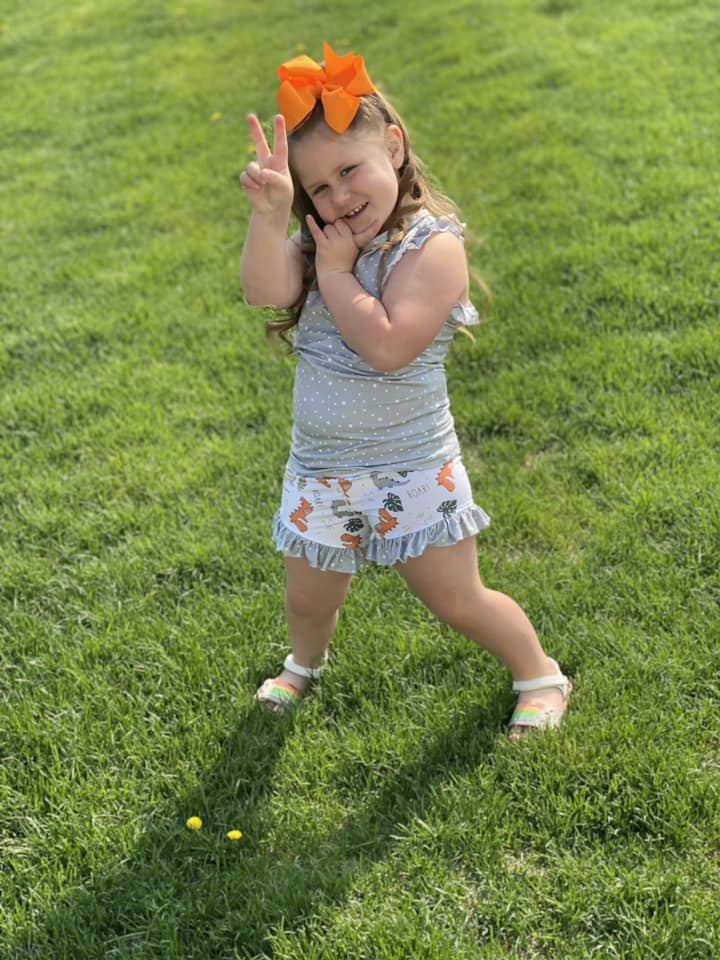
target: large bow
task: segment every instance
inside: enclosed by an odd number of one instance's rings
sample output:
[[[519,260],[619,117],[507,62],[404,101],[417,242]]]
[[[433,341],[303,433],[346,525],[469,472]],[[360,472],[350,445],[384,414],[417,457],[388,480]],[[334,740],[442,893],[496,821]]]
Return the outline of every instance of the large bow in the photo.
[[[304,54],[281,65],[278,69],[280,84],[277,94],[278,104],[290,130],[295,129],[312,111],[319,99],[322,103],[325,121],[331,129],[340,134],[346,131],[357,113],[360,97],[375,92],[375,88],[366,72],[363,57],[350,53],[339,57],[328,44],[324,43],[325,68]]]

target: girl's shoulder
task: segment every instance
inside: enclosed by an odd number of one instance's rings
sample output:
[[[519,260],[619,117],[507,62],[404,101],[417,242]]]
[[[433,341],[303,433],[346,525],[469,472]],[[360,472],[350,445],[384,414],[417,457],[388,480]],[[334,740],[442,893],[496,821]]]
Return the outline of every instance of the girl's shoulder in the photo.
[[[411,217],[405,236],[401,243],[408,241],[414,244],[421,244],[430,236],[439,232],[449,232],[460,238],[464,237],[465,225],[452,213],[436,215],[424,208]]]
[[[464,291],[452,307],[450,317],[457,325],[468,326],[479,323],[479,314],[469,298],[468,266],[464,246],[465,225],[453,213],[434,214],[424,208],[412,217],[402,238],[389,252],[385,274],[385,290],[392,270],[407,252],[422,250],[428,240],[435,237],[454,237],[459,243],[450,240],[426,251],[430,259],[423,260],[422,273],[428,281],[434,276],[441,287],[448,282],[453,287],[453,276],[458,285],[464,285]]]
[[[389,271],[405,253],[421,249],[430,238],[440,233],[449,233],[463,241],[465,226],[452,214],[435,215],[424,208],[412,216],[402,237],[389,249],[385,267]]]
[[[365,255],[389,249],[406,250],[420,247],[431,236],[439,232],[449,232],[461,239],[465,236],[465,225],[453,213],[436,215],[423,208],[410,216],[402,232],[395,230],[389,233],[385,230],[375,238],[365,249]]]

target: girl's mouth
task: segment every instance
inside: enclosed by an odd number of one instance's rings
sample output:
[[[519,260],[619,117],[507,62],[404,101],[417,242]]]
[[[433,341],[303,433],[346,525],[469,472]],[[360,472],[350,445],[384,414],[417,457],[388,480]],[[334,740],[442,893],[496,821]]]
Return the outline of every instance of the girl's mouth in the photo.
[[[352,221],[364,211],[368,205],[367,202],[363,202],[353,209],[344,215],[342,219],[348,221]]]

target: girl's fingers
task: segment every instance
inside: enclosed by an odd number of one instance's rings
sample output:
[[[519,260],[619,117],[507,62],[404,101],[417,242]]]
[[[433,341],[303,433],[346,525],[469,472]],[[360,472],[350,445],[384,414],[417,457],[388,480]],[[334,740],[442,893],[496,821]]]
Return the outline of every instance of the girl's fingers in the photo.
[[[249,177],[255,180],[260,181],[262,176],[262,168],[257,162],[253,161],[246,166],[245,172]]]
[[[282,162],[283,166],[287,166],[288,158],[288,150],[286,126],[285,120],[282,114],[275,115],[274,130],[274,140],[273,153],[276,159]]]
[[[349,225],[343,220],[339,219],[333,223],[333,227],[339,237],[353,237],[352,231]]]
[[[325,235],[311,214],[306,215],[306,221],[315,242],[322,241],[325,239]]]
[[[270,168],[264,168],[255,162],[251,162],[246,168],[240,176],[240,181],[243,186],[248,186],[254,189],[261,189],[267,187],[269,191],[277,191],[287,192],[287,181],[285,177]]]
[[[266,140],[257,116],[253,114],[248,114],[247,119],[248,125],[251,137],[253,141],[259,161],[263,163],[271,156],[271,152]]]
[[[276,187],[281,187],[285,185],[288,179],[283,174],[279,173],[268,166],[261,171],[261,180],[271,188]]]
[[[263,188],[264,184],[260,167],[256,164],[251,164],[241,174],[239,179],[240,183],[243,188],[257,191]]]
[[[254,177],[250,175],[245,171],[240,176],[239,180],[241,187],[247,191],[258,193],[264,190],[265,184],[261,178]]]
[[[374,225],[366,231],[353,235],[354,240],[359,249],[370,243],[373,240],[377,233],[376,227]]]

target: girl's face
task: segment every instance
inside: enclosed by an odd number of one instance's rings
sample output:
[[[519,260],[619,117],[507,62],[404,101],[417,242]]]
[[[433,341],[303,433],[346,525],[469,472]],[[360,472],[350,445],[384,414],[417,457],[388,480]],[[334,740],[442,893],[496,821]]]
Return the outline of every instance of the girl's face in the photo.
[[[342,219],[347,223],[354,234],[363,236],[363,244],[371,241],[383,228],[398,200],[398,171],[404,160],[403,139],[401,129],[393,124],[379,130],[368,128],[339,135],[322,125],[292,145],[292,161],[297,178],[313,204],[318,215],[326,224]]]

